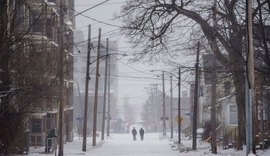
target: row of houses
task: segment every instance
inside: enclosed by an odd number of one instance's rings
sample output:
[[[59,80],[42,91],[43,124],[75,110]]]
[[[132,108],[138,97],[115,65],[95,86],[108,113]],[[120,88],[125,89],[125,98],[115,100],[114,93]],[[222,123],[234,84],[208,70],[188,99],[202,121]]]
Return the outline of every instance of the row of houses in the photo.
[[[216,112],[216,123],[217,141],[221,142],[224,148],[232,147],[236,148],[237,144],[238,132],[238,108],[236,103],[235,90],[233,79],[231,72],[226,69],[216,60],[217,62],[215,75],[216,74],[218,80],[216,86],[216,102],[215,106]],[[254,140],[255,145],[263,146],[261,145],[269,144],[269,122],[270,116],[269,111],[269,98],[270,92],[268,83],[267,78],[257,72],[256,74],[256,83],[255,102],[253,106]],[[211,117],[211,95],[212,97],[211,89],[212,85],[211,72],[208,71],[213,67],[214,56],[210,54],[204,54],[202,57],[203,64],[202,71],[200,76],[199,99],[198,118],[197,123],[199,128],[206,128],[206,136],[210,137],[210,133]],[[193,112],[194,94],[194,83],[192,83],[190,93],[190,112]],[[191,135],[191,132],[186,131],[187,134]],[[188,129],[191,130],[192,122]]]
[[[10,31],[10,35],[13,41],[11,46],[12,57],[9,71],[12,71],[10,76],[11,80],[11,88],[22,88],[25,92],[19,92],[11,96],[9,104],[18,107],[17,112],[24,112],[20,106],[27,105],[27,110],[23,113],[27,114],[23,122],[24,128],[24,134],[22,134],[22,140],[18,141],[24,146],[18,153],[28,152],[30,146],[39,147],[46,146],[49,133],[54,132],[58,133],[59,124],[60,102],[63,106],[63,131],[62,131],[64,143],[73,141],[74,133],[81,135],[82,131],[84,97],[88,96],[88,134],[92,134],[93,114],[93,106],[95,82],[96,77],[95,72],[96,67],[95,60],[97,60],[97,42],[93,41],[91,51],[92,51],[90,61],[86,58],[87,49],[87,45],[82,31],[75,30],[75,25],[74,0],[22,0],[18,1],[12,0],[8,0],[5,7],[7,8],[5,13],[0,16],[8,15],[7,25]],[[110,82],[110,108],[106,110],[106,119],[112,119],[113,122],[117,117],[117,108],[116,110],[118,88],[117,71],[118,66],[117,61],[117,42],[113,41],[109,41],[109,48],[110,60],[109,65],[110,77],[108,81]],[[101,130],[102,113],[104,101],[104,92],[105,64],[106,42],[102,40],[100,59],[100,67],[98,99],[98,119],[97,131]],[[90,69],[89,94],[85,95],[86,67],[87,61],[91,62]],[[3,125],[0,128],[0,143],[6,144],[3,140],[2,136],[8,134],[3,130],[6,129]],[[59,90],[62,87],[63,91],[63,99],[60,99]],[[61,65],[60,61],[61,53],[63,54],[63,64]],[[0,147],[0,152],[5,152],[2,147]],[[64,79],[60,80],[61,72]],[[63,16],[64,23],[60,23]],[[1,87],[1,99],[3,89]],[[6,151],[14,151],[12,148]],[[64,82],[61,87],[60,81]]]
[[[211,125],[211,110],[212,84],[211,73],[213,66],[213,60],[217,61],[217,65],[215,66],[217,78],[218,80],[216,86],[216,102],[215,106],[216,112],[216,124],[217,140],[223,148],[237,147],[238,129],[238,109],[235,94],[235,89],[231,71],[226,69],[216,60],[214,58],[212,54],[202,54],[202,66],[200,69],[198,93],[198,104],[197,129],[204,128],[203,139],[210,141]],[[267,80],[268,78],[256,72],[256,85],[255,102],[253,108],[254,114],[253,118],[254,126],[254,143],[260,147],[263,145],[269,144],[270,138],[269,133],[269,126],[270,115],[269,111],[270,107],[269,102],[270,92],[270,88]],[[149,116],[148,118],[143,114],[145,118],[144,121],[145,126],[148,131],[155,131],[162,132],[163,126],[161,117],[163,116],[162,112],[163,108],[162,105],[162,98],[153,94],[157,91],[157,95],[161,95],[162,92],[151,87],[151,93],[145,109]],[[189,81],[189,90],[181,92],[181,130],[184,136],[188,137],[192,137],[193,113],[195,86],[195,81]],[[174,132],[177,132],[178,128],[177,115],[178,117],[178,98],[173,98],[173,107],[170,106],[170,97],[166,95],[165,102],[166,130],[170,133],[170,127],[173,127]],[[172,120],[170,115],[172,112]]]
[[[7,29],[0,29],[7,32],[8,40],[12,40],[12,42],[6,43],[7,49],[1,49],[1,53],[8,52],[10,57],[4,59],[9,59],[10,85],[15,94],[10,95],[9,104],[14,106],[19,113],[23,112],[27,114],[23,125],[25,126],[25,135],[23,143],[26,147],[26,152],[30,146],[45,146],[47,136],[51,130],[59,128],[59,85],[61,80],[59,78],[60,71],[63,71],[63,107],[63,134],[64,142],[73,141],[73,51],[73,41],[74,35],[73,30],[75,26],[74,13],[74,0],[64,0],[62,4],[60,0],[23,0],[17,1],[11,0],[7,0],[2,7],[7,9],[0,15],[2,20],[7,14],[7,19],[0,24],[5,25]],[[63,54],[63,66],[60,67],[59,58],[61,51]],[[60,23],[60,17],[64,17],[64,23]],[[0,141],[4,143],[1,133]],[[61,39],[64,44],[60,45]],[[0,132],[4,132],[2,127]],[[15,152],[9,149],[9,151]]]

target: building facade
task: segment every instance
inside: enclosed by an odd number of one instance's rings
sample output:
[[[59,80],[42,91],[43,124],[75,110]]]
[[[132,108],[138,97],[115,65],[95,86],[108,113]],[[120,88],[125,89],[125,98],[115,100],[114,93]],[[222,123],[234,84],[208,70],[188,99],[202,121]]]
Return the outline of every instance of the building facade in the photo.
[[[59,116],[59,104],[61,100],[64,106],[63,114],[63,133],[64,141],[73,141],[73,50],[73,35],[74,21],[73,16],[74,0],[65,0],[63,4],[60,4],[60,0],[24,0],[18,1],[8,0],[6,4],[9,4],[5,13],[8,17],[6,22],[8,33],[8,38],[12,40],[12,45],[7,42],[6,46],[12,47],[12,51],[6,50],[13,56],[8,58],[9,76],[10,87],[15,89],[14,94],[10,96],[8,104],[13,106],[15,110],[21,113],[24,119],[24,124],[25,137],[23,142],[28,146],[45,146],[49,132],[53,130],[58,130]],[[59,98],[60,81],[63,81],[63,100]],[[63,65],[60,64],[60,53],[63,53]],[[60,17],[64,17],[64,23],[60,24]],[[63,79],[58,79],[61,71],[63,74]],[[64,44],[59,44],[61,39]]]
[[[24,6],[25,12],[29,14],[29,25],[26,24],[25,27],[30,27],[30,40],[38,50],[39,49],[35,44],[38,42],[42,44],[41,53],[44,53],[41,59],[45,59],[49,62],[54,57],[59,58],[62,51],[64,53],[63,66],[60,66],[59,59],[54,60],[56,64],[45,64],[45,66],[51,65],[47,68],[53,69],[53,71],[49,73],[50,77],[58,77],[62,67],[64,81],[63,92],[64,116],[63,129],[64,141],[73,141],[73,102],[72,98],[73,92],[73,59],[72,55],[73,51],[73,29],[74,25],[73,14],[74,1],[70,0],[64,2],[62,10],[61,7],[60,0],[38,1],[26,0]],[[30,118],[30,145],[37,146],[45,146],[48,133],[53,129],[58,129],[59,111],[59,92],[57,92],[59,87],[58,84],[52,86],[53,94],[48,101],[40,100],[43,104],[42,107],[36,107]],[[61,24],[64,28],[60,28],[60,14],[64,14],[64,23]],[[64,45],[60,46],[60,40],[63,40]],[[61,35],[61,31],[65,31]],[[49,77],[49,81],[51,81]]]

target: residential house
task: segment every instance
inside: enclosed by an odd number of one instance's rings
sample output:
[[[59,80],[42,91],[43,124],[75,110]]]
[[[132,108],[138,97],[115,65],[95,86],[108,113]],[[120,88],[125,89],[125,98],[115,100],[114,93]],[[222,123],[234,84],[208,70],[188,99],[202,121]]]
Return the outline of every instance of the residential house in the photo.
[[[28,133],[30,146],[45,146],[48,133],[53,129],[58,129],[59,113],[59,94],[58,90],[59,86],[59,72],[62,67],[63,73],[63,79],[64,83],[63,90],[64,117],[63,128],[64,141],[73,141],[73,69],[73,35],[74,21],[72,17],[73,15],[74,0],[70,0],[64,1],[64,9],[60,11],[60,0],[27,0],[14,3],[18,9],[18,19],[20,19],[16,31],[15,37],[17,37],[20,41],[16,43],[15,48],[16,50],[21,51],[16,60],[19,68],[18,73],[14,73],[14,86],[28,87],[36,89],[34,93],[29,92],[28,96],[34,96],[24,102],[31,103],[31,110],[29,114],[29,121],[25,122],[29,124],[29,129]],[[63,66],[59,66],[59,53],[64,52],[64,58]],[[60,14],[63,13],[65,18],[62,29],[60,26]],[[26,100],[26,97],[17,96],[15,99],[22,99]],[[62,39],[64,44],[62,49],[60,46],[60,39]],[[61,32],[59,31],[64,31],[62,37],[60,36]]]

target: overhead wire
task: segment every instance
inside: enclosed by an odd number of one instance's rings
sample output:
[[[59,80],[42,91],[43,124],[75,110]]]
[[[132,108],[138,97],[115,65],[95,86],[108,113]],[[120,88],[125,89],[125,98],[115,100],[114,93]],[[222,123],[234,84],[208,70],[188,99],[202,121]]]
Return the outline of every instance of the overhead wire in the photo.
[[[121,75],[118,74],[118,75],[111,74],[111,76],[119,77],[122,78],[120,77],[128,78],[141,79],[148,80],[146,79],[150,80],[154,80],[157,78],[151,77],[141,77],[135,76]],[[138,72],[139,70],[136,69],[131,67],[132,66],[129,66],[130,68]],[[95,74],[93,73],[95,69],[92,69],[90,72],[90,74]],[[118,58],[114,58],[118,61],[122,61]],[[101,59],[100,64],[105,61],[106,60],[102,60]],[[97,52],[95,48],[93,46],[93,50],[96,52]],[[97,60],[95,60],[91,63],[93,63]],[[101,75],[106,75],[104,74],[98,74]],[[153,76],[152,73],[151,75]],[[142,72],[141,70],[140,72]]]
[[[74,9],[70,9],[78,13],[80,13],[80,15],[84,17],[92,20],[96,22],[98,22],[102,24],[104,24],[110,26],[121,28],[123,27],[118,25],[108,23],[103,21],[98,20],[89,16],[83,14],[79,12]]]
[[[86,12],[101,5],[111,0],[106,0],[102,2],[95,5],[94,6],[87,9],[81,12],[79,12],[75,15],[71,18],[73,18],[79,15],[81,15]],[[72,8],[71,10],[73,10]],[[75,11],[75,10],[74,9],[74,11]]]
[[[117,60],[123,64],[127,67],[131,69],[140,73],[142,73],[148,75],[154,76],[154,74],[148,73],[137,69],[132,67],[129,65],[120,60]]]
[[[116,31],[120,29],[117,29],[119,28],[115,29],[112,30],[101,34],[103,37],[107,35],[109,33],[115,32]],[[82,41],[81,41],[74,43],[78,45],[86,42],[89,40],[84,40]],[[93,37],[90,39],[95,39],[99,37],[97,36]]]
[[[120,27],[121,29],[121,26],[112,24],[102,21],[95,19],[89,16],[84,15],[83,13],[89,10],[92,8],[94,7],[92,7],[89,9],[87,9],[82,12],[79,13],[78,11],[74,10],[74,11],[78,13],[78,14],[75,16],[80,15],[87,18],[97,22],[103,24],[119,28],[117,29],[116,29],[112,31],[109,32],[113,32],[119,29]],[[119,61],[133,70],[135,70],[137,72],[143,73],[148,75],[152,75],[153,77],[153,74],[147,73],[143,71],[141,71],[130,66],[120,60]],[[107,1],[103,1],[103,2],[98,4],[98,5],[95,5],[95,7],[97,6],[105,3],[109,1],[110,0],[105,0]],[[84,42],[86,41],[81,41],[83,42],[76,43],[79,44]],[[123,51],[121,52],[125,52],[127,51]],[[116,50],[119,51],[121,50]],[[108,31],[107,33],[109,33]]]
[[[123,4],[126,2],[111,2],[103,4],[104,5],[112,5]],[[93,6],[97,4],[88,4],[84,5],[80,4],[76,4],[71,6]],[[66,6],[70,6],[72,5],[68,5]]]

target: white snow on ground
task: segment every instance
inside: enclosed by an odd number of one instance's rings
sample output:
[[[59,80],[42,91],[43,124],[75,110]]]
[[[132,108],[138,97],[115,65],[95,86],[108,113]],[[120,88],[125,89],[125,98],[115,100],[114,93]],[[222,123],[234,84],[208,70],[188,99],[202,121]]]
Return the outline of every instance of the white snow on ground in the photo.
[[[93,138],[88,138],[87,148],[87,152],[82,152],[82,140],[78,140],[80,139],[75,137],[74,142],[64,144],[64,156],[76,156],[80,155],[91,156],[136,156],[205,156],[203,155],[210,156],[245,156],[245,150],[241,151],[236,151],[233,149],[226,150],[218,149],[218,155],[211,154],[210,147],[209,143],[203,143],[198,140],[197,147],[197,151],[191,151],[192,140],[183,138],[182,141],[183,145],[181,145],[181,149],[184,149],[184,151],[180,153],[180,148],[175,144],[175,141],[168,139],[161,139],[157,133],[145,133],[145,138],[142,142],[137,135],[137,140],[135,141],[132,140],[132,134],[111,134],[111,137],[106,139],[105,141],[100,141],[100,138],[97,138],[99,144],[95,147],[91,147],[91,139]],[[31,153],[30,156],[45,155],[49,156],[55,154],[43,154],[44,150],[44,147],[42,148],[31,149]],[[270,150],[262,151],[263,150],[258,150],[257,156],[270,156]]]

